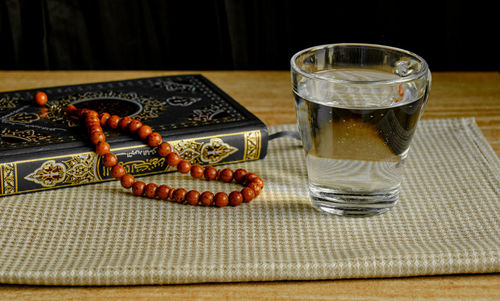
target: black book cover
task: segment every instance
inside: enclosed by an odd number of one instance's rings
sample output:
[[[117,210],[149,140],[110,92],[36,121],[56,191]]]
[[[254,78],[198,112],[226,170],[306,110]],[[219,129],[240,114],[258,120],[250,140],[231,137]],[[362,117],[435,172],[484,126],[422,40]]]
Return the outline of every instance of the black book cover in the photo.
[[[104,167],[82,127],[65,116],[64,109],[69,104],[121,116],[130,116],[147,124],[162,135],[182,157],[193,164],[214,165],[261,159],[265,156],[267,148],[267,128],[261,121],[202,75],[179,75],[53,87],[0,93],[0,195],[6,195],[113,180],[108,169]],[[136,176],[173,171],[163,157],[157,156],[156,151],[135,138],[116,131],[106,131],[107,140],[115,154],[128,172]],[[45,91],[49,100],[44,108],[37,106],[34,101],[36,91]]]

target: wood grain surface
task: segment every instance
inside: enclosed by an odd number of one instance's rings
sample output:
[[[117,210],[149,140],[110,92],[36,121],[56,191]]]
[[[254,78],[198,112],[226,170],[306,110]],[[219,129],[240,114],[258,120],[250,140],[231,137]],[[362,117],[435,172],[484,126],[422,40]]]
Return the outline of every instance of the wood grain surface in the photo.
[[[233,299],[254,300],[436,300],[500,300],[500,273],[489,275],[459,275],[403,278],[321,281],[304,281],[208,284],[156,286],[110,287],[40,287],[34,286],[0,285],[0,300],[111,299],[122,299],[147,300],[161,298],[172,300],[229,300]],[[214,82],[268,125],[295,123],[295,112],[291,89],[289,72],[281,71],[144,71],[0,71],[0,91],[6,91],[62,85],[126,79],[164,75],[200,73]],[[500,158],[500,73],[494,72],[465,73],[456,72],[452,73],[433,73],[433,80],[430,98],[422,118],[474,117],[482,132],[496,153]]]

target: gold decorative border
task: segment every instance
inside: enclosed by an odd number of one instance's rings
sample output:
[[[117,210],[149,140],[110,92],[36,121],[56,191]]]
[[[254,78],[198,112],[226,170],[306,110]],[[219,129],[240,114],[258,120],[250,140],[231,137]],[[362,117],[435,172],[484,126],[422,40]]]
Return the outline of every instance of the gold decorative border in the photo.
[[[261,147],[261,132],[258,130],[254,131],[250,131],[244,134],[245,140],[245,148],[244,159],[245,161],[252,160],[256,160],[260,157]]]
[[[1,194],[13,194],[17,192],[18,192],[17,185],[17,170],[16,163],[4,163],[0,165],[1,179]]]

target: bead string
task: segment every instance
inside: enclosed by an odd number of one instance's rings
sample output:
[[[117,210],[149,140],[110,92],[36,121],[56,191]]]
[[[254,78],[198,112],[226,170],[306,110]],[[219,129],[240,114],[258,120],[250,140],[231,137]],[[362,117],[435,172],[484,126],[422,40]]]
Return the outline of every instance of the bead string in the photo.
[[[228,205],[237,206],[244,202],[249,202],[259,195],[264,185],[264,181],[255,173],[240,169],[234,171],[228,168],[220,170],[210,166],[205,168],[200,165],[192,165],[188,160],[182,160],[179,154],[173,151],[171,145],[163,140],[159,133],[153,131],[151,127],[143,124],[140,120],[133,119],[129,117],[121,117],[107,113],[101,113],[85,108],[79,109],[73,105],[67,105],[66,112],[69,118],[77,119],[85,125],[90,138],[90,142],[95,145],[95,152],[102,157],[104,166],[110,168],[112,177],[120,180],[121,186],[127,189],[131,188],[134,195],[173,201],[185,204],[223,207]],[[209,181],[214,180],[219,180],[226,183],[235,182],[245,187],[239,191],[232,191],[229,195],[224,192],[213,193],[209,191],[201,193],[195,190],[188,191],[183,188],[175,188],[165,185],[158,185],[154,183],[147,184],[141,181],[136,181],[132,175],[127,173],[124,167],[118,161],[117,156],[110,152],[110,147],[102,129],[106,126],[114,130],[119,129],[137,137],[146,142],[149,146],[157,148],[158,155],[165,157],[169,166],[176,167],[178,171],[185,174],[189,173],[194,178],[204,178]],[[36,103],[42,106],[47,102],[47,95],[43,92],[37,92],[35,96]]]

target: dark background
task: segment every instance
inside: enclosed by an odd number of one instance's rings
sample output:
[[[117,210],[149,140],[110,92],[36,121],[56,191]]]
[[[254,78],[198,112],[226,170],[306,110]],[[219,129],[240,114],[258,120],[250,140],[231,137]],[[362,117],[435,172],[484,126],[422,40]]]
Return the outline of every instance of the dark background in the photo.
[[[410,50],[424,57],[433,71],[499,71],[499,13],[493,1],[376,1],[347,1],[223,0],[190,1],[186,0],[143,1],[105,0],[0,0],[0,69],[108,69],[179,70],[236,69],[285,70],[289,68],[289,58],[298,50],[319,44],[345,42],[356,42],[385,44]]]

